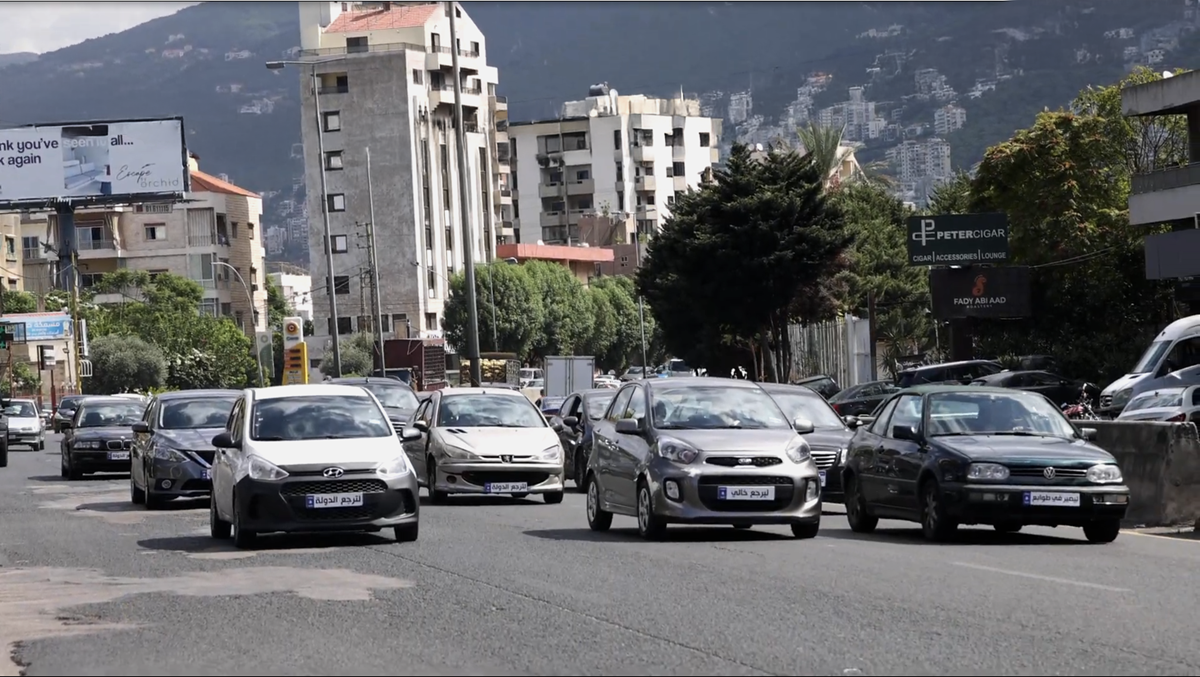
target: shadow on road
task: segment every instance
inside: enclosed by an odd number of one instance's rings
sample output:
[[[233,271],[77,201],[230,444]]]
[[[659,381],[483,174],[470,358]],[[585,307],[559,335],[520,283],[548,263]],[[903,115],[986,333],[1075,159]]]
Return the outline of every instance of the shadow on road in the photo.
[[[67,480],[58,475],[37,475],[26,478],[31,481],[38,482],[57,483],[66,482]]]
[[[954,540],[946,543],[935,543],[925,540],[919,526],[911,528],[900,528],[878,529],[872,534],[861,534],[848,530],[823,530],[819,533],[821,537],[843,540],[886,542],[897,544],[933,546],[1003,546],[1026,545],[1076,545],[1087,544],[1083,541],[1033,534],[1008,534],[997,532],[989,528],[966,528],[959,530]]]
[[[80,504],[76,509],[81,510],[106,513],[147,512],[173,512],[202,509],[208,507],[209,502],[207,497],[200,498],[178,499],[166,502],[153,510],[149,510],[144,506],[134,504],[130,502],[118,502],[114,501],[87,503]]]
[[[539,503],[545,503],[539,495],[531,495],[526,498],[517,499],[510,496],[459,495],[451,495],[444,504],[436,506],[437,509],[460,506],[467,507],[498,506],[512,506]],[[434,506],[429,497],[424,495],[419,498],[421,507]]]
[[[260,536],[252,550],[242,551],[234,547],[230,541],[214,539],[208,536],[191,536],[152,538],[139,540],[138,545],[146,550],[177,552],[192,554],[210,554],[218,552],[260,552],[325,549],[329,548],[358,547],[381,545],[396,542],[380,533],[350,532],[346,533],[268,534]]]
[[[669,528],[662,542],[705,542],[728,543],[791,540],[791,537],[775,533],[751,529],[741,530],[718,527],[689,527],[679,526]],[[608,532],[598,532],[582,529],[563,529],[531,530],[522,532],[526,535],[547,540],[560,541],[595,542],[618,542],[645,543],[635,529],[613,529]]]

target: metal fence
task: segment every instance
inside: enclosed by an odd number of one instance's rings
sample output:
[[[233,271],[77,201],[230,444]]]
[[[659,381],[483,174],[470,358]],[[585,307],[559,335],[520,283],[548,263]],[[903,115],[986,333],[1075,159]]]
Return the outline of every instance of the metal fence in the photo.
[[[790,325],[789,330],[792,352],[791,378],[796,379],[818,375],[831,376],[841,387],[849,387],[872,379],[869,323],[867,319],[848,315],[836,320],[805,325]]]

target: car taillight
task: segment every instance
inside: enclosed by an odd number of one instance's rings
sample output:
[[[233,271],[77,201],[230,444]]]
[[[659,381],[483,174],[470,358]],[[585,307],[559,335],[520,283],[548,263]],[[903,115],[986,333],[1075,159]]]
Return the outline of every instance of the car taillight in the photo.
[[[1186,422],[1186,414],[1180,413],[1165,420],[1168,422]]]
[[[840,415],[842,415],[842,412],[839,404],[836,403],[831,405],[834,410],[834,411]]]

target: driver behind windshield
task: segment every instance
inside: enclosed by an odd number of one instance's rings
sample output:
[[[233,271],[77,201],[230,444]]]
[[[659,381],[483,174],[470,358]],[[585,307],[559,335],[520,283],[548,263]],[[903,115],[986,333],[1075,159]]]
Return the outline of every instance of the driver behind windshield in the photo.
[[[693,388],[689,389],[672,389],[654,393],[653,415],[655,427],[660,429],[781,428],[790,426],[773,400],[761,391],[739,388]]]

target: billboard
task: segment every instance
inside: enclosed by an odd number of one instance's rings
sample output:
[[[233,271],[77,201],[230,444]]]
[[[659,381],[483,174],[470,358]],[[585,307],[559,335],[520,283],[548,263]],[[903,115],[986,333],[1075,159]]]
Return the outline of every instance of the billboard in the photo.
[[[47,312],[45,313],[5,314],[0,322],[4,324],[21,325],[16,342],[59,340],[69,338],[73,335],[73,324],[70,314],[58,312]]]
[[[182,118],[42,125],[0,129],[0,207],[44,204],[53,201],[66,201],[115,203],[146,200],[150,196],[180,194],[189,191],[189,174]]]
[[[1006,215],[1001,213],[979,214],[917,216],[907,219],[908,249],[909,265],[920,266],[987,264],[999,264],[1009,261],[1008,221]]]
[[[1029,268],[1022,266],[1007,267],[973,268],[938,268],[930,271],[930,287],[933,315],[938,320],[968,318],[1017,318],[1028,317],[1031,313],[1031,289]]]

